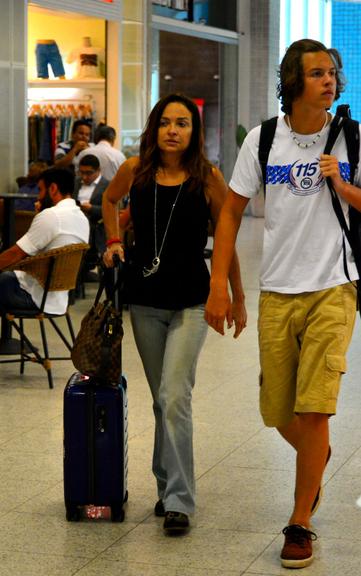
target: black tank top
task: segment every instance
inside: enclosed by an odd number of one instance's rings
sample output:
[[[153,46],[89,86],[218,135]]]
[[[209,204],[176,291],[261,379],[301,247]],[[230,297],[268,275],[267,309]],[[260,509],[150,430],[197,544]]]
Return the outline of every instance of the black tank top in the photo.
[[[205,303],[209,292],[209,273],[203,254],[207,241],[209,212],[203,188],[190,190],[191,179],[188,179],[183,185],[173,212],[160,256],[160,264],[157,272],[146,277],[143,276],[143,267],[151,268],[155,256],[154,227],[155,185],[153,181],[146,187],[133,186],[130,191],[130,207],[134,230],[134,244],[126,284],[126,296],[129,303],[165,309],[181,309]],[[158,254],[160,249],[172,207],[179,190],[179,186],[166,186],[157,184],[156,229]]]

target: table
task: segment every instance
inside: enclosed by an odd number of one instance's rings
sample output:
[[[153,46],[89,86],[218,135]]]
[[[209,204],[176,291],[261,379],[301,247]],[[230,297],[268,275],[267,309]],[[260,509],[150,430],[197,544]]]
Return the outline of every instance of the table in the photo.
[[[0,192],[0,196],[4,201],[4,219],[2,236],[3,246],[3,250],[5,250],[14,244],[16,240],[15,235],[15,199],[32,198],[37,198],[37,194],[25,194],[17,192],[13,193],[7,192]],[[18,354],[20,350],[20,341],[11,337],[11,327],[5,316],[2,316],[0,343],[0,355],[7,355]]]

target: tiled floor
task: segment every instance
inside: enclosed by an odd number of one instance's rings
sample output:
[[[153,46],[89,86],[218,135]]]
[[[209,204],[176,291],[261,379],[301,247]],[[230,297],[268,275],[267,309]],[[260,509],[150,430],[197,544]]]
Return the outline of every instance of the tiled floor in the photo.
[[[128,378],[130,433],[129,496],[124,524],[112,524],[108,521],[68,523],[64,515],[62,475],[62,393],[64,385],[72,370],[71,362],[54,363],[55,389],[49,391],[45,374],[39,366],[26,366],[26,374],[20,378],[17,364],[0,365],[0,575],[5,576],[114,576],[252,576],[271,576],[290,573],[280,567],[279,556],[282,539],[280,532],[287,521],[293,497],[294,455],[273,429],[265,429],[258,412],[257,301],[257,278],[263,220],[246,217],[238,240],[249,314],[248,329],[237,341],[230,334],[223,338],[210,331],[200,360],[194,399],[195,448],[197,485],[197,512],[192,521],[193,528],[188,535],[176,538],[163,536],[161,519],[155,518],[152,512],[156,498],[155,483],[150,472],[153,426],[150,395],[134,345],[127,312],[125,314],[124,371]],[[344,378],[338,416],[332,419],[332,458],[327,468],[324,500],[314,520],[314,528],[320,537],[315,545],[315,562],[301,574],[316,576],[356,576],[361,574],[361,510],[357,503],[361,493],[361,329],[358,321],[349,355],[349,371]],[[88,299],[77,302],[73,310],[76,326],[89,306],[94,293],[94,285],[88,285]]]

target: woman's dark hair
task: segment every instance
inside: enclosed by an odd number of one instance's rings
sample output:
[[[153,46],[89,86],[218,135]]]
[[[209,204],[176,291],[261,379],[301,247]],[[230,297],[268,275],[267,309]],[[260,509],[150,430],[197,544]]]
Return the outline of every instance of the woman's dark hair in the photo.
[[[204,139],[201,119],[197,105],[191,99],[184,95],[179,93],[174,93],[166,96],[159,100],[152,110],[149,116],[140,140],[139,164],[135,171],[135,178],[134,183],[137,185],[145,185],[155,178],[156,171],[162,164],[160,151],[158,147],[158,131],[163,113],[167,105],[173,103],[179,103],[185,106],[190,112],[192,116],[192,133],[190,143],[188,147],[184,152],[182,158],[182,166],[190,175],[193,181],[192,188],[204,182],[211,169],[211,164],[207,159],[204,152]]]
[[[288,48],[282,61],[278,72],[279,78],[279,82],[277,88],[277,96],[281,102],[281,110],[287,114],[291,114],[293,101],[302,94],[304,86],[304,75],[303,62],[302,58],[304,54],[312,52],[326,52],[331,58],[336,69],[336,88],[335,101],[339,98],[341,93],[344,89],[345,81],[342,71],[342,60],[338,51],[332,48],[328,50],[325,45],[318,41],[309,39],[303,39],[295,42]]]

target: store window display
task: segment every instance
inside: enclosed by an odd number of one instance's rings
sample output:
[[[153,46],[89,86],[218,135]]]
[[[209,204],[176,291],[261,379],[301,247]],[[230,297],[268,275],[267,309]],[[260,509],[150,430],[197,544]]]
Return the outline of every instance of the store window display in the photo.
[[[54,76],[63,79],[65,78],[65,72],[61,55],[57,43],[52,39],[41,39],[36,42],[36,51],[37,74],[38,78],[49,79],[49,65],[51,66]]]
[[[103,71],[105,59],[105,53],[104,49],[98,46],[93,46],[92,43],[91,38],[87,36],[82,38],[82,46],[73,50],[68,54],[67,63],[72,63],[76,62],[76,78],[97,78],[104,77]]]

